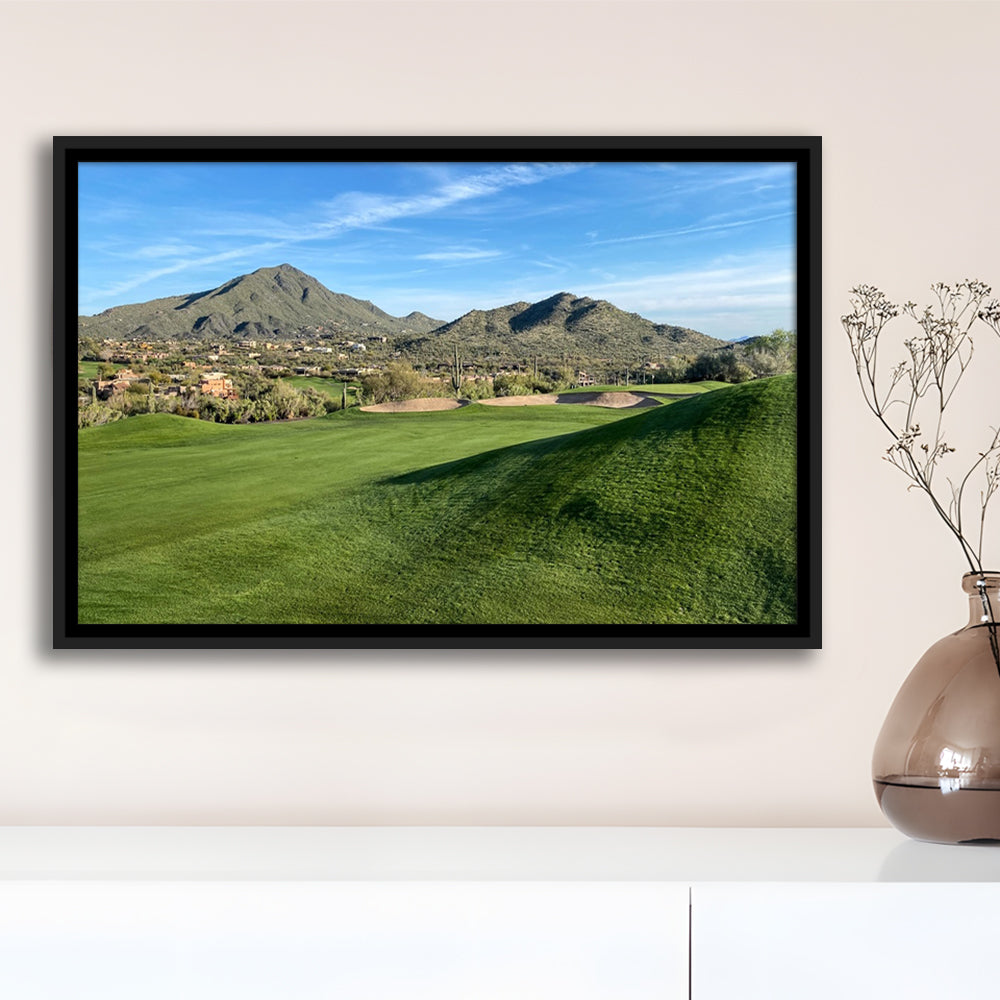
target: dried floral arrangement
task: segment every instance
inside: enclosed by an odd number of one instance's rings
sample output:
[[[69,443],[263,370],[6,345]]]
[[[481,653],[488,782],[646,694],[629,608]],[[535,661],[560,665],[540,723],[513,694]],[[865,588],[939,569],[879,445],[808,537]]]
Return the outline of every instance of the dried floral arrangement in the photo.
[[[922,490],[961,547],[971,573],[979,574],[985,621],[990,623],[995,655],[1000,666],[995,637],[997,615],[987,594],[982,560],[989,504],[1000,490],[1000,427],[989,427],[980,451],[950,476],[944,466],[957,467],[962,458],[946,437],[945,416],[959,384],[974,357],[976,333],[985,326],[1000,337],[1000,302],[990,298],[991,287],[978,280],[966,280],[952,285],[938,283],[931,286],[936,302],[920,310],[914,301],[898,306],[875,286],[860,285],[851,290],[852,311],[842,317],[855,361],[857,374],[865,402],[892,438],[884,457],[910,480],[910,487]],[[903,357],[884,370],[890,347],[885,341],[886,326],[902,313],[910,317],[918,328],[903,344]]]

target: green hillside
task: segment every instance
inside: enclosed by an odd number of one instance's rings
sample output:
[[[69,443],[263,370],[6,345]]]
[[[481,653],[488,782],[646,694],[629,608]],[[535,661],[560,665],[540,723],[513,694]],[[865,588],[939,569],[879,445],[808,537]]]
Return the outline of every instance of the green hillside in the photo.
[[[795,622],[794,380],[785,378],[749,384],[655,409],[570,437],[529,443],[396,479],[402,493],[395,514],[401,534],[426,533],[411,574],[427,582],[404,592],[413,610],[432,609],[428,620],[482,620],[504,622],[726,623]],[[461,580],[461,589],[433,582],[449,579],[448,566]],[[447,525],[427,529],[447,511]],[[466,618],[470,604],[476,609],[474,619]]]
[[[345,412],[314,421],[226,427],[166,416],[139,417],[80,433],[80,621],[147,622],[492,623],[787,622],[795,619],[794,379],[783,377],[706,393],[636,413],[583,406],[496,408],[474,405],[450,412],[396,415]]]

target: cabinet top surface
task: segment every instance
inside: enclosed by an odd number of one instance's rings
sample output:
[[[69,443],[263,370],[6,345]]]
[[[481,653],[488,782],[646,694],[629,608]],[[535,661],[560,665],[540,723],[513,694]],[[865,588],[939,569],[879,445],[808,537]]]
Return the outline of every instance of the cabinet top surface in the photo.
[[[812,882],[1000,882],[1000,845],[944,846],[911,841],[892,829],[567,827],[33,827],[0,827],[0,879],[332,880],[529,881]]]

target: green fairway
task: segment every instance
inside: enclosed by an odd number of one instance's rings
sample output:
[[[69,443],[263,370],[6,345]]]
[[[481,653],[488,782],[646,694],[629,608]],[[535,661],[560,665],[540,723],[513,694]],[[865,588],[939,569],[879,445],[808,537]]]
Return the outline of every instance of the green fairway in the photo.
[[[485,407],[416,414],[368,414],[353,410],[305,422],[221,426],[167,415],[142,416],[79,432],[80,621],[126,623],[476,623],[789,622],[795,619],[794,378],[783,376],[636,412],[588,406]]]
[[[104,362],[90,361],[78,361],[78,377],[90,380],[94,380],[98,378],[98,369]]]
[[[296,389],[311,388],[339,401],[342,394],[342,382],[335,379],[316,376],[287,376],[280,381],[285,381]]]

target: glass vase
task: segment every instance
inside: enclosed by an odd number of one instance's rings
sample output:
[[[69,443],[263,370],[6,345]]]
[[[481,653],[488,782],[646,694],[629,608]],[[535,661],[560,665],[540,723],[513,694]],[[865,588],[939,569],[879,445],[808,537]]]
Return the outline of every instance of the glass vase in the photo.
[[[876,796],[883,813],[896,828],[912,838],[942,843],[1000,842],[1000,628],[1000,572],[966,573],[961,582],[969,601],[969,621],[965,626],[931,646],[905,680],[891,706],[876,743],[873,758],[873,778]]]

